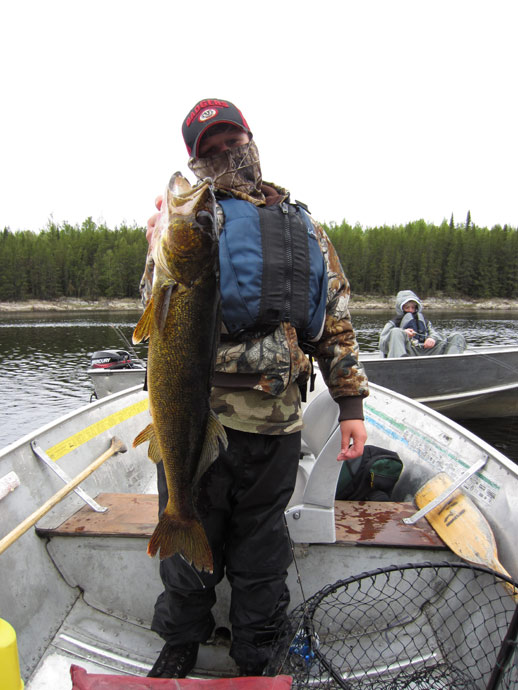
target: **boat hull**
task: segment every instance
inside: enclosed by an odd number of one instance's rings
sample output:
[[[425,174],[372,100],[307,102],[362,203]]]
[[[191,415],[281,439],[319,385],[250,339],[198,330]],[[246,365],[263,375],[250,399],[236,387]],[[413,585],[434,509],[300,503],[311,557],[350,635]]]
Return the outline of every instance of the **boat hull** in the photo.
[[[471,348],[460,354],[383,359],[379,353],[364,353],[360,358],[370,381],[416,400],[454,419],[518,416],[518,346]]]
[[[453,419],[461,419],[518,416],[518,346],[491,346],[468,349],[462,354],[385,359],[378,353],[363,353],[360,359],[371,382],[407,396]],[[88,370],[97,398],[101,398],[137,385],[144,385],[145,369],[105,370],[92,368]]]
[[[146,675],[164,641],[149,630],[154,602],[160,590],[159,561],[146,556],[147,534],[86,536],[83,526],[65,537],[51,534],[84,504],[78,496],[71,494],[0,555],[0,578],[10,586],[0,589],[0,611],[16,630],[23,678],[35,690],[45,686],[38,680],[57,664],[78,663],[90,669]],[[285,517],[294,543],[295,560],[287,575],[293,606],[335,580],[387,565],[459,559],[439,541],[407,543],[369,538],[369,503],[361,503],[359,536],[343,540],[336,526],[334,492],[339,470],[336,457],[339,446],[338,407],[324,390],[305,407],[304,456],[300,463],[297,485]],[[155,493],[155,470],[143,447],[130,448],[136,432],[149,422],[147,394],[139,386],[94,402],[27,436],[0,452],[0,478],[13,471],[19,477],[19,486],[0,500],[0,540],[62,487],[62,481],[34,456],[30,442],[35,441],[72,478],[108,449],[111,436],[122,439],[129,451],[111,458],[81,484],[93,498],[104,492],[120,492],[133,506],[135,495]],[[455,478],[479,457],[487,456],[486,466],[463,487],[494,529],[502,563],[516,579],[518,575],[518,558],[514,544],[514,532],[518,522],[518,471],[511,461],[459,425],[417,403],[373,384],[365,409],[369,443],[397,451],[405,466],[394,493],[394,501],[410,503],[416,490],[430,477],[445,469]],[[202,646],[197,669],[202,674],[231,675],[237,671],[228,656],[228,645],[217,643]],[[228,628],[229,588],[225,581],[218,588],[218,602],[214,610],[217,625]],[[62,686],[54,681],[48,686],[60,690]]]
[[[95,396],[99,399],[126,390],[135,386],[139,386],[143,387],[146,375],[146,370],[141,368],[113,370],[89,368],[86,373],[90,376],[95,393]]]

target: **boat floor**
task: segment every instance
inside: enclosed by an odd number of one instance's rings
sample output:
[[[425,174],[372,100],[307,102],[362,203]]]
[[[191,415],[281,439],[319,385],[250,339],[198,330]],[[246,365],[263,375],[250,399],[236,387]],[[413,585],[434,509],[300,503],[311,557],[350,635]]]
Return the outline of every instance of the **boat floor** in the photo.
[[[163,640],[149,629],[149,623],[97,606],[86,591],[76,601],[49,646],[36,671],[26,686],[29,690],[67,690],[71,689],[70,666],[75,663],[91,673],[126,674],[130,676],[145,676],[156,659],[163,645]],[[388,556],[396,551],[405,554],[415,550],[415,557],[423,561],[423,549],[436,558],[444,556],[448,549],[424,519],[414,526],[404,525],[402,518],[413,514],[417,508],[411,503],[351,502],[337,501],[335,507],[337,542],[320,548],[335,548],[347,554],[357,553],[359,573],[364,567],[356,547],[366,547],[375,564],[380,546]],[[106,494],[96,496],[97,502],[110,509],[104,513],[96,513],[86,505],[57,525],[43,519],[35,528],[40,537],[64,543],[73,561],[78,559],[74,556],[76,539],[85,544],[94,538],[107,539],[107,549],[115,541],[124,549],[128,540],[140,549],[139,540],[147,540],[155,527],[157,512],[157,494]],[[237,669],[228,655],[230,644],[230,630],[223,628],[220,634],[200,647],[197,668],[190,677],[209,678],[204,669],[211,669],[210,678],[237,676]],[[137,576],[134,585],[135,594],[150,584],[138,581]],[[295,552],[307,549],[307,545],[296,545]],[[330,582],[342,575],[332,578],[330,565]],[[320,582],[320,587],[330,583]],[[308,589],[306,596],[314,593]]]
[[[80,666],[90,673],[136,676],[146,676],[154,663],[164,643],[160,637],[140,622],[119,617],[96,609],[79,598],[56,634],[30,681],[26,686],[26,690],[67,690],[71,688],[70,669],[71,664]],[[200,647],[198,662],[199,667],[212,669],[211,678],[238,675],[237,667],[229,668],[229,654],[230,642],[221,637],[216,637]],[[188,676],[194,678],[209,678],[206,674],[200,673],[196,670]]]

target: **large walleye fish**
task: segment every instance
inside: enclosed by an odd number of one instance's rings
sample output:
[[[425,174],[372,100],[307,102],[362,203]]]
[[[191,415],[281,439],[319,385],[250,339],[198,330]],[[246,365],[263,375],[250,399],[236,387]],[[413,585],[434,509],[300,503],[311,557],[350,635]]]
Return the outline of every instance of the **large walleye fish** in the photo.
[[[133,334],[133,342],[137,343],[149,337],[147,382],[152,423],[135,438],[133,446],[149,440],[148,456],[155,462],[163,460],[169,496],[169,500],[148,544],[148,555],[153,556],[159,551],[160,559],[179,553],[199,570],[213,571],[212,553],[194,504],[193,491],[198,480],[219,453],[218,438],[226,445],[225,431],[209,405],[213,368],[220,328],[218,236],[216,225],[214,198],[210,180],[205,180],[192,187],[180,173],[175,173],[170,180],[150,245],[154,266],[152,296]]]

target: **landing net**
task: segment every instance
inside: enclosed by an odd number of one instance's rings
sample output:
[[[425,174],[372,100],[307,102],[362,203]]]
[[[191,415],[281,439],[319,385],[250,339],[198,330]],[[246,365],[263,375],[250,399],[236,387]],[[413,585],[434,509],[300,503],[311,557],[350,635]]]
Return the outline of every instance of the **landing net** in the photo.
[[[322,589],[292,612],[277,641],[276,652],[267,670],[268,675],[279,673],[292,675],[294,690],[309,688],[316,689],[434,690],[518,688],[518,674],[516,642],[518,630],[518,607],[512,592],[518,585],[490,570],[466,563],[417,563],[383,568],[339,581]]]

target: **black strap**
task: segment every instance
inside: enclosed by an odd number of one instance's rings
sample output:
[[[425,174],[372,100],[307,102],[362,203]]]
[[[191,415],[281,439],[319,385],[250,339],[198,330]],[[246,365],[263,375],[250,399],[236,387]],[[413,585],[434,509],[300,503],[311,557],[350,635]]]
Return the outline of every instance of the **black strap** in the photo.
[[[309,255],[308,238],[306,225],[297,207],[290,204],[282,204],[258,209],[261,231],[263,259],[263,290],[258,321],[263,324],[277,324],[283,321],[288,321],[297,329],[306,325],[308,321],[309,305]]]

